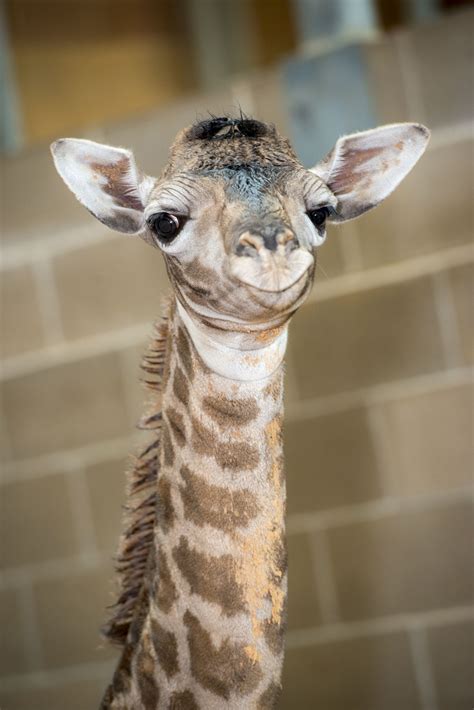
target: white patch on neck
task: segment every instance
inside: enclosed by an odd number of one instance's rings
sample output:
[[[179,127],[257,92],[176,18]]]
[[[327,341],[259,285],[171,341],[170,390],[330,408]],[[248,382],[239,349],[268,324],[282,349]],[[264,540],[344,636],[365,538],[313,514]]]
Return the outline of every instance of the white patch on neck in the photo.
[[[178,300],[177,309],[180,317],[186,327],[196,349],[204,363],[215,373],[229,379],[245,382],[257,381],[271,376],[281,364],[285,354],[287,343],[287,325],[283,328],[281,333],[269,344],[256,349],[246,350],[230,347],[214,340],[197,325]]]

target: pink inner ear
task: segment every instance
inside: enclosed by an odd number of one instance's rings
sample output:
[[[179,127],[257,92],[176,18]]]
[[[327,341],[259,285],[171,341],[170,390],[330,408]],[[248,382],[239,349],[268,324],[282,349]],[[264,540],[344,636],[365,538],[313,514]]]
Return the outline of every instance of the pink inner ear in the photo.
[[[338,170],[337,164],[331,172],[328,183],[328,185],[334,194],[346,194],[352,192],[357,185],[360,185],[361,177],[365,171],[364,167],[367,162],[386,151],[386,146],[376,146],[378,147],[360,149],[350,148],[344,149],[343,155],[338,156],[337,161],[341,165]]]
[[[112,163],[106,164],[91,161],[90,166],[93,171],[100,174],[106,179],[106,183],[101,185],[103,190],[114,199],[114,202],[117,206],[142,211],[143,205],[135,187],[127,185],[130,171],[130,160],[126,157]]]

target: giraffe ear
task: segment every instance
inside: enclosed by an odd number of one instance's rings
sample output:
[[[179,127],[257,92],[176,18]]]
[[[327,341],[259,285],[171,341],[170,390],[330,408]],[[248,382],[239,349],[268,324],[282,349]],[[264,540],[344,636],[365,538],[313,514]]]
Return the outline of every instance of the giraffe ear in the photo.
[[[111,229],[131,234],[139,234],[145,226],[143,211],[145,203],[154,183],[154,179],[140,173],[137,167],[132,152],[82,139],[65,138],[52,143],[51,150],[56,168],[66,184],[79,200],[94,216]]]
[[[334,221],[343,221],[357,217],[366,211],[376,206],[393,191],[414,166],[425,150],[431,132],[420,124],[402,123],[384,126],[371,130],[341,137],[327,157],[310,170],[323,180],[338,199],[338,203],[334,215],[330,218]]]

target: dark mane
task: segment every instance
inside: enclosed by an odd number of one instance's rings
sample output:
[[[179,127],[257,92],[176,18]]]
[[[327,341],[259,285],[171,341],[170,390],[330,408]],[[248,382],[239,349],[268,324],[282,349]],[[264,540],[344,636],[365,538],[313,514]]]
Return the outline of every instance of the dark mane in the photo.
[[[153,538],[157,507],[157,484],[159,472],[159,463],[161,432],[161,406],[162,382],[167,355],[168,327],[169,313],[171,305],[167,304],[164,309],[165,314],[159,323],[155,324],[155,331],[142,361],[141,368],[146,374],[145,383],[151,395],[146,414],[140,420],[138,428],[152,432],[152,439],[139,455],[132,459],[132,465],[128,473],[127,500],[124,519],[125,525],[121,538],[116,559],[116,570],[120,584],[117,601],[112,608],[111,615],[102,630],[103,636],[112,643],[121,646],[125,645],[131,624],[137,613],[146,573],[153,550]]]
[[[258,138],[273,133],[272,127],[254,119],[242,116],[238,118],[224,117],[215,117],[195,123],[188,131],[186,137],[188,141],[197,140],[215,140],[230,139],[238,137],[251,138]]]

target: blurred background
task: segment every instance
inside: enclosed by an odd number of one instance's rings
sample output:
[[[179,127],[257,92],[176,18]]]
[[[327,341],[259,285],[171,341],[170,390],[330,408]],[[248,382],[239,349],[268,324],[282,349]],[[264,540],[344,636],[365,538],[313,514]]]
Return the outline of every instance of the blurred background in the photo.
[[[361,710],[469,710],[472,706],[472,404],[470,382],[472,355],[472,87],[473,9],[458,0],[3,0],[1,7],[2,292],[1,530],[3,576],[0,584],[1,656],[0,704],[3,710],[86,710],[95,708],[114,667],[115,652],[101,644],[98,631],[113,593],[113,557],[119,533],[126,456],[136,440],[133,427],[141,408],[138,361],[168,285],[160,257],[142,242],[110,233],[78,205],[54,171],[48,148],[50,139],[71,135],[134,148],[139,164],[153,176],[161,172],[174,133],[199,117],[239,110],[275,124],[292,140],[302,161],[309,167],[331,147],[340,134],[396,121],[421,121],[433,130],[429,151],[399,189],[383,206],[356,222],[332,229],[319,255],[321,265],[313,294],[291,325],[287,375],[286,440],[290,566],[290,607],[282,709]]]

